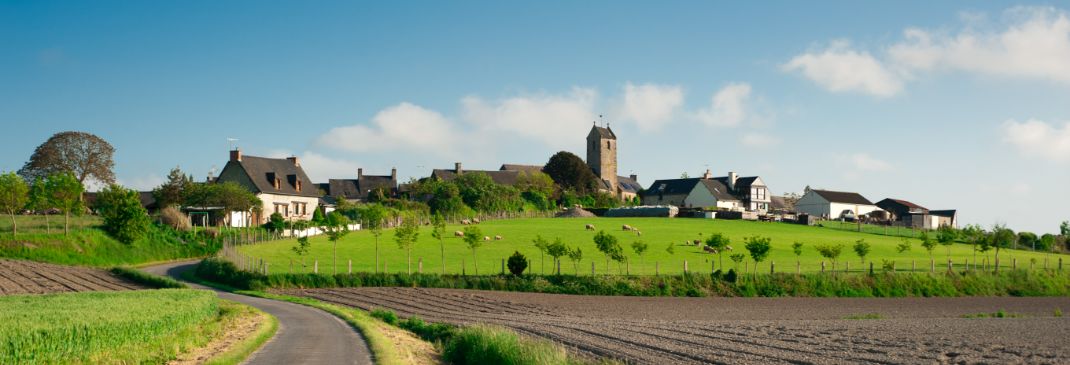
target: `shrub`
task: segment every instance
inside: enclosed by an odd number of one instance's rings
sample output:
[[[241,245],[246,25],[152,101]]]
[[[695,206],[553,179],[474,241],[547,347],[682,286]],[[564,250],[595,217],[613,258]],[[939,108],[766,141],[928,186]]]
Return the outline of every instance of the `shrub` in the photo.
[[[192,229],[191,223],[189,217],[184,213],[174,207],[166,207],[159,211],[159,219],[161,223],[174,229],[181,231],[188,231]]]
[[[524,255],[517,251],[509,257],[507,264],[509,270],[512,275],[517,276],[521,276],[526,268],[528,267],[528,261]]]
[[[459,330],[443,347],[443,358],[451,364],[565,364],[569,363],[567,353],[563,348],[555,346],[549,341],[522,338],[515,332],[500,328],[481,326],[475,326]]]
[[[95,207],[104,222],[103,229],[121,242],[129,244],[139,239],[145,235],[151,223],[146,211],[141,204],[138,192],[114,184],[107,187],[98,193]]]
[[[398,318],[396,314],[392,311],[383,309],[375,309],[370,312],[371,316],[379,319],[388,324],[395,325],[398,323]]]
[[[189,288],[186,285],[171,278],[149,274],[139,270],[126,267],[115,267],[111,269],[112,273],[125,279],[158,289],[165,288],[172,288],[176,289]]]

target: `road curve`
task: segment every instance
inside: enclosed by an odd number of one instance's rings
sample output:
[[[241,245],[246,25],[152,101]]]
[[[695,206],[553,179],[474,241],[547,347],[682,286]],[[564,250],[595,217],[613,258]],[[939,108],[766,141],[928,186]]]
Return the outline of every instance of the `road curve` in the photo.
[[[255,307],[276,317],[279,322],[279,328],[275,336],[260,349],[250,356],[244,363],[256,365],[325,364],[373,364],[368,347],[362,336],[344,321],[328,313],[318,309],[293,303],[233,294],[191,283],[187,283],[194,288],[216,291],[221,298],[246,304]],[[157,275],[168,276],[181,280],[180,273],[194,268],[198,261],[187,261],[147,267],[141,270]]]

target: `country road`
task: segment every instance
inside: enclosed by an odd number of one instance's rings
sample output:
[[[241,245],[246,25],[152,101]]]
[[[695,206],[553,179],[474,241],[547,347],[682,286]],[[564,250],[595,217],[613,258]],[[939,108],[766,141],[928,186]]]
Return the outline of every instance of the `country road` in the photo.
[[[349,325],[340,319],[324,311],[310,307],[286,302],[240,295],[221,291],[191,283],[187,283],[194,288],[216,291],[221,298],[246,304],[255,307],[276,317],[279,322],[279,329],[274,337],[246,360],[245,364],[265,365],[314,364],[373,364],[368,347],[362,336]],[[182,272],[192,269],[199,261],[187,261],[147,267],[141,270],[157,275],[168,276],[179,279]]]

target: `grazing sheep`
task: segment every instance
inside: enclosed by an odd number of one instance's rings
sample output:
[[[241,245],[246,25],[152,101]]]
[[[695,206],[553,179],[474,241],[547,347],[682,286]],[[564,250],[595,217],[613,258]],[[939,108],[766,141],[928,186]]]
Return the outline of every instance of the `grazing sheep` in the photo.
[[[494,240],[498,241],[503,240],[503,237],[499,235],[496,235],[494,238]]]
[[[595,230],[595,226],[592,224],[586,224],[585,229],[588,230],[593,231]]]
[[[730,246],[726,246],[725,249],[727,251],[731,251],[732,249],[732,247]]]
[[[632,231],[633,229],[634,228],[629,225],[622,225],[622,230],[625,231]]]
[[[467,219],[463,219],[462,221],[461,219],[461,224],[464,225],[468,225],[472,224],[471,220]]]
[[[701,240],[695,239],[697,240],[693,240],[693,244],[695,245],[699,245],[701,244]]]
[[[472,221],[473,224],[477,224],[481,223],[479,219],[477,218],[473,218]]]
[[[492,239],[488,236],[484,236],[483,239],[485,241],[489,241]]]
[[[454,234],[455,237],[464,237],[464,233],[461,231],[455,231]]]

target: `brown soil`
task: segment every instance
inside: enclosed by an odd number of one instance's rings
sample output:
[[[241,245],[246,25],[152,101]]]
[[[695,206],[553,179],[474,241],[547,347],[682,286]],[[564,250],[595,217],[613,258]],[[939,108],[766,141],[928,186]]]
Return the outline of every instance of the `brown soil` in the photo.
[[[1070,363],[1070,351],[1065,351],[1065,339],[1070,338],[1070,318],[1054,317],[1055,308],[1070,311],[1070,298],[675,298],[579,296],[527,293],[411,288],[291,289],[280,292],[366,309],[389,308],[403,317],[415,315],[430,321],[457,324],[488,323],[509,327],[526,334],[548,338],[569,347],[580,354],[614,358],[630,363],[807,363],[830,364],[865,363]],[[1022,315],[1018,318],[967,319],[962,316],[1001,311]],[[876,313],[880,319],[850,319]]]
[[[40,294],[62,292],[100,291],[127,290],[145,289],[145,286],[127,281],[105,270],[83,267],[56,265],[29,261],[0,259],[0,295],[29,294]]]

